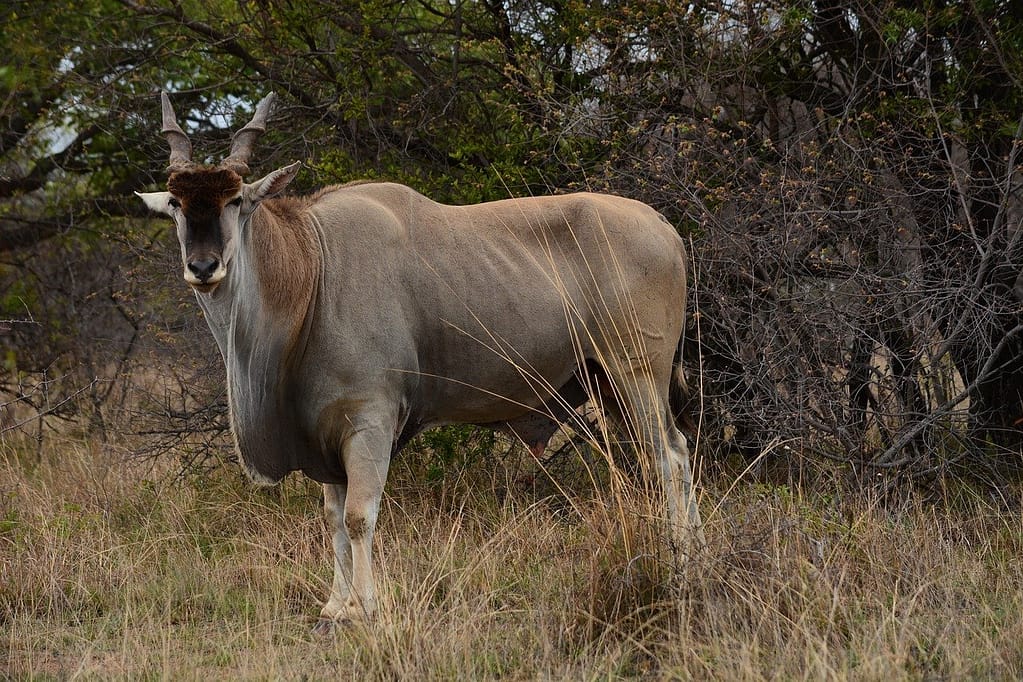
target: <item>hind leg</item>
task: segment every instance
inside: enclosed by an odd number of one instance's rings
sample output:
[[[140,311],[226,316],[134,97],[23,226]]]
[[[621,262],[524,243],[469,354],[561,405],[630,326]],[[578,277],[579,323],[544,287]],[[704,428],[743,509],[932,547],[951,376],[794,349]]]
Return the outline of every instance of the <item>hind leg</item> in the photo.
[[[662,470],[662,479],[665,483],[669,512],[669,517],[672,521],[673,531],[677,539],[692,537],[700,548],[706,546],[706,541],[696,495],[687,441],[681,432],[671,421],[671,416],[667,413],[667,441],[664,450],[665,454],[660,458]],[[676,505],[674,510],[671,505]]]
[[[658,476],[665,500],[671,538],[684,552],[693,540],[700,547],[706,544],[695,492],[693,476],[686,439],[676,426],[667,406],[666,396],[656,389],[658,384],[647,371],[640,370],[602,378],[598,383],[605,410],[612,414],[612,421],[621,423],[623,428],[639,443],[648,448],[654,458]]]

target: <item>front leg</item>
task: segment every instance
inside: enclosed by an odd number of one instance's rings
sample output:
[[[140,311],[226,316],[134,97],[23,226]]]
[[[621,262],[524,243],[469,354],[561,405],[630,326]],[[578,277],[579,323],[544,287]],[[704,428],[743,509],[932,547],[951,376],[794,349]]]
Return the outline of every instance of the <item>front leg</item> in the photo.
[[[330,597],[320,612],[320,621],[315,629],[319,632],[328,632],[336,618],[342,613],[350,598],[352,581],[352,556],[350,540],[344,521],[344,509],[347,492],[347,484],[324,484],[324,512],[328,530],[331,534],[334,556],[334,573]]]
[[[353,620],[371,620],[376,614],[375,587],[372,568],[372,543],[380,504],[387,475],[394,430],[380,427],[358,430],[345,440],[342,450],[342,459],[348,480],[346,486],[325,486],[325,508],[332,531],[335,554],[335,570],[331,596],[321,612],[321,621],[316,630],[329,630],[332,623]]]

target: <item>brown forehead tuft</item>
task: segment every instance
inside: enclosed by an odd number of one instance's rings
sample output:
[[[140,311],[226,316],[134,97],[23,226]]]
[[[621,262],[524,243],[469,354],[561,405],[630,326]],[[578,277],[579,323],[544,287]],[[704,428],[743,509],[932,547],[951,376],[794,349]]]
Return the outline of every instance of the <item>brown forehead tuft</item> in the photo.
[[[214,167],[172,172],[168,179],[168,190],[179,199],[186,200],[195,199],[222,202],[235,196],[241,191],[242,179],[240,175],[232,170]]]

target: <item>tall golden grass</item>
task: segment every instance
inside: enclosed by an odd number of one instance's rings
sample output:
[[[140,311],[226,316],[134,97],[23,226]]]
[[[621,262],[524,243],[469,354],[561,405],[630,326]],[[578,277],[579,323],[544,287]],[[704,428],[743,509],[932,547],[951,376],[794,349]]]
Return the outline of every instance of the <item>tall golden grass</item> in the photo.
[[[704,480],[707,547],[683,564],[675,560],[658,528],[659,505],[650,495],[621,486],[600,486],[565,507],[514,487],[499,499],[486,476],[470,470],[427,486],[415,481],[398,462],[381,512],[376,553],[382,613],[376,622],[345,627],[325,639],[310,632],[321,598],[329,592],[331,550],[322,521],[318,486],[294,477],[272,492],[254,489],[234,470],[180,480],[169,464],[132,464],[108,445],[72,438],[47,443],[38,461],[34,450],[9,439],[0,449],[0,675],[14,678],[327,679],[612,679],[632,677],[719,679],[1019,679],[1023,674],[1023,528],[1020,513],[974,499],[936,506],[912,501],[885,506],[836,485],[827,489]]]

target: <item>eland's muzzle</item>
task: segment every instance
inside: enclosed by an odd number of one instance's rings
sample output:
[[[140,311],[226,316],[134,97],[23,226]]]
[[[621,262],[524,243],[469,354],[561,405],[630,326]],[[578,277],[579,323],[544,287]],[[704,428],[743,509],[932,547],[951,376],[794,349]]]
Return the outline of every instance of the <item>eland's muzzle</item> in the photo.
[[[210,279],[220,266],[219,260],[215,258],[207,258],[203,259],[197,259],[189,262],[187,265],[189,271],[200,283],[204,284],[209,283]]]

